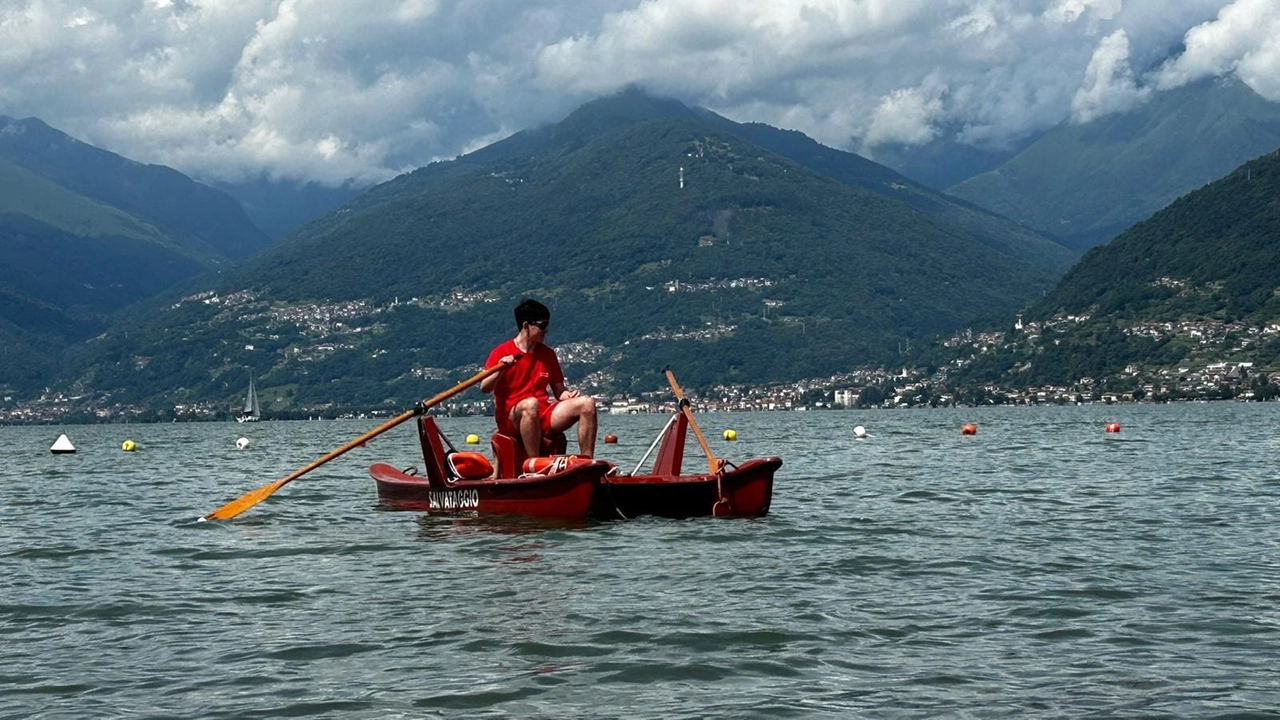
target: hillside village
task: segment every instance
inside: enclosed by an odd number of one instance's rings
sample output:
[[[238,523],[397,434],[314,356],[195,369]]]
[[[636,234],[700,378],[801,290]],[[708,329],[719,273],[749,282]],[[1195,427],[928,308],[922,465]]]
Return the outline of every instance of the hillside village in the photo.
[[[1138,321],[1121,328],[1124,335],[1183,343],[1188,355],[1176,367],[1147,367],[1132,363],[1111,377],[1081,377],[1068,384],[1025,387],[994,384],[966,385],[953,377],[983,355],[1001,351],[1023,352],[1033,359],[1035,348],[1058,342],[1093,319],[1089,314],[1063,314],[1041,321],[1023,321],[1020,316],[1007,332],[962,332],[940,339],[936,344],[954,357],[942,367],[862,368],[818,378],[768,385],[724,385],[706,389],[688,388],[689,395],[704,411],[795,411],[841,408],[899,408],[1007,404],[1017,405],[1180,401],[1185,400],[1269,400],[1280,396],[1280,371],[1254,363],[1259,347],[1280,341],[1280,323],[1251,324],[1213,320]],[[173,308],[190,302],[219,308],[211,323],[237,322],[248,339],[242,352],[256,352],[255,342],[279,346],[283,337],[290,338],[281,362],[309,363],[355,346],[343,338],[379,332],[378,317],[404,306],[454,309],[498,300],[491,292],[461,289],[431,297],[400,299],[380,305],[363,300],[328,303],[266,303],[247,290],[221,295],[210,291],[184,297]],[[221,400],[180,403],[164,410],[114,402],[109,395],[97,396],[50,388],[34,400],[19,403],[12,395],[0,396],[0,423],[123,422],[151,420],[212,421],[228,418],[233,409]],[[669,412],[674,405],[665,387],[636,396],[611,394],[614,377],[608,368],[583,374],[577,384],[600,399],[602,411],[613,413]],[[608,359],[615,351],[595,342],[570,342],[557,348],[565,367],[592,365]],[[400,409],[317,407],[299,409],[290,416],[329,417],[396,414]],[[485,397],[448,404],[440,412],[456,414],[487,414],[492,409]],[[706,341],[735,331],[735,326],[715,325],[676,334]],[[405,373],[418,379],[443,380],[453,376],[449,368],[410,367]]]
[[[1152,368],[1130,365],[1115,377],[1083,377],[1068,386],[1008,387],[993,384],[956,388],[948,376],[980,355],[1005,348],[1054,340],[1053,336],[1091,319],[1086,315],[1067,315],[1040,322],[1016,322],[1011,332],[959,333],[941,340],[940,345],[964,354],[931,374],[922,368],[863,369],[793,382],[768,385],[721,385],[704,390],[685,388],[700,411],[740,412],[797,411],[850,408],[896,409],[926,407],[1192,401],[1219,400],[1260,401],[1280,398],[1280,371],[1263,371],[1248,359],[1250,350],[1265,341],[1280,339],[1280,324],[1272,323],[1260,327],[1216,321],[1141,322],[1124,329],[1124,333],[1162,339],[1175,338],[1189,343],[1197,360],[1171,368]],[[213,421],[229,418],[232,408],[217,400],[177,405],[163,412],[51,389],[33,401],[19,403],[11,396],[0,397],[0,424],[56,423],[72,419],[89,422],[124,422],[144,420]],[[578,385],[599,398],[601,412],[620,414],[669,413],[676,407],[669,391],[663,388],[637,395],[618,395],[607,392],[612,376],[607,370],[584,375]],[[317,332],[333,328],[336,321],[378,311],[358,302],[336,307],[279,310],[273,317],[307,320]],[[557,348],[566,366],[594,363],[610,351],[596,343],[574,342]],[[485,415],[493,408],[484,396],[444,404],[438,412],[457,415]],[[395,415],[403,409],[340,410],[311,408],[317,417],[371,417]],[[443,379],[449,376],[446,369],[416,368],[409,371],[420,378]],[[311,360],[311,354],[298,352],[290,359]]]

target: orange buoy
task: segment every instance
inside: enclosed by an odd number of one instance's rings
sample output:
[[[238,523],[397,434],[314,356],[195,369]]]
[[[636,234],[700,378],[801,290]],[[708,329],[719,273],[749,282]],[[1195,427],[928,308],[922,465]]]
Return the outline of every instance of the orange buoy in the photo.
[[[606,434],[603,441],[607,444],[612,444],[617,443],[618,439],[617,435],[610,434]]]
[[[963,425],[961,431],[963,435],[976,435],[977,430],[975,425],[971,423],[967,423]]]
[[[1113,422],[1106,424],[1105,429],[1107,433],[1120,433],[1120,423]]]

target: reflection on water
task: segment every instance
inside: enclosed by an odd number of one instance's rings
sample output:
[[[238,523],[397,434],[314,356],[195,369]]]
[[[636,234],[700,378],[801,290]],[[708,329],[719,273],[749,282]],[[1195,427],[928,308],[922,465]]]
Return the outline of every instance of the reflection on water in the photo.
[[[512,536],[528,535],[540,537],[552,530],[573,531],[581,530],[597,525],[597,521],[542,518],[528,518],[519,516],[464,514],[442,514],[432,515],[414,513],[419,538],[425,541],[434,541],[446,538],[462,538],[493,533]]]

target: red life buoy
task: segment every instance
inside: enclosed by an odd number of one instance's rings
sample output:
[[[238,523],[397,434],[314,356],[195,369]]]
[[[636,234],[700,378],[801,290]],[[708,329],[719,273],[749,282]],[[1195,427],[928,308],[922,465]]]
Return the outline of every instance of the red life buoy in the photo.
[[[523,473],[552,474],[566,470],[577,464],[590,462],[589,458],[576,455],[556,455],[530,458],[525,461],[523,467]]]

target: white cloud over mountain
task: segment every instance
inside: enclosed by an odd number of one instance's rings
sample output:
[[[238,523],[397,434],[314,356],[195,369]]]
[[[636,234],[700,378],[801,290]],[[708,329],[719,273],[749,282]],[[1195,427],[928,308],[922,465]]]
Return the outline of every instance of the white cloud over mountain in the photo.
[[[477,147],[521,128],[557,120],[579,103],[631,83],[738,118],[802,130],[828,144],[858,150],[886,142],[917,143],[948,135],[974,144],[1000,144],[1071,118],[1082,120],[1128,109],[1155,93],[1206,77],[1235,74],[1261,94],[1280,103],[1280,0],[842,0],[525,0],[365,0],[9,0],[0,6],[0,113],[39,118],[78,137],[137,159],[171,165],[201,178],[233,180],[265,173],[275,178],[367,183]]]

